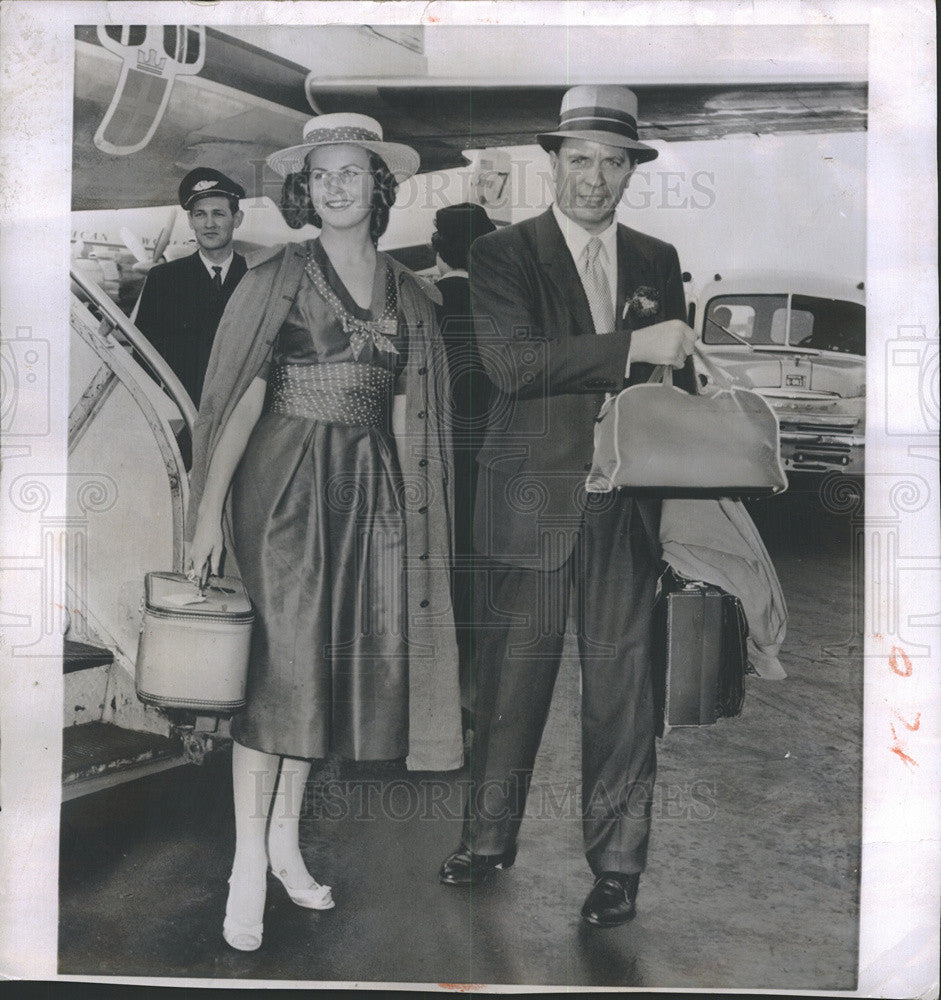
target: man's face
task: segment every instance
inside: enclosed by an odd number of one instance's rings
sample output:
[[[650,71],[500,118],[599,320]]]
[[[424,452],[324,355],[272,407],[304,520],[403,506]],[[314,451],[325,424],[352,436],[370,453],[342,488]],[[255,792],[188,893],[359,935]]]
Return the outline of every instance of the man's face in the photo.
[[[568,217],[588,231],[594,233],[602,232],[612,221],[616,208],[628,184],[634,169],[628,150],[588,140],[565,138],[558,152],[549,153],[558,207]]]
[[[216,251],[224,249],[231,243],[234,231],[244,218],[241,210],[233,213],[228,198],[220,196],[209,196],[199,199],[188,212],[190,226],[194,232],[199,247],[205,251]]]

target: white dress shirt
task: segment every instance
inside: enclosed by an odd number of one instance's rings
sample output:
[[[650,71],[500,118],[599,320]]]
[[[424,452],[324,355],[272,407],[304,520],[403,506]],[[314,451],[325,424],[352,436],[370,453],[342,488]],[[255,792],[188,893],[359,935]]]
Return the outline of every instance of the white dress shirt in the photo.
[[[230,253],[228,257],[224,262],[220,263],[213,262],[206,257],[201,249],[198,254],[209,274],[210,278],[214,277],[214,267],[221,267],[220,277],[222,282],[225,282],[229,269],[234,258],[234,251]]]
[[[618,277],[617,254],[617,222],[613,219],[611,223],[603,232],[595,234],[590,233],[565,215],[554,202],[551,209],[575,264],[584,289],[585,285],[585,253],[589,240],[596,235],[601,241],[599,260],[607,277],[612,299],[612,314],[616,317]],[[631,362],[629,349],[625,367],[625,377],[627,377]],[[614,331],[595,331],[602,334]]]
[[[455,268],[442,272],[439,271],[439,276],[438,281],[444,278],[459,277],[469,279],[469,274],[467,270]]]

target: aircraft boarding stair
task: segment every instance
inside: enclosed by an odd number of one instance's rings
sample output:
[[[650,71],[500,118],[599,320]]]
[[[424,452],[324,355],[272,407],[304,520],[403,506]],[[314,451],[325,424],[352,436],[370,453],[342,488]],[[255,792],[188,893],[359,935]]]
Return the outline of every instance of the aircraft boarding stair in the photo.
[[[147,340],[89,277],[72,270],[67,522],[49,542],[65,551],[66,601],[59,624],[63,635],[63,800],[195,760],[227,736],[227,720],[144,706],[136,697],[134,675],[145,572],[181,569],[188,483],[177,435],[190,434],[196,410],[177,378]]]

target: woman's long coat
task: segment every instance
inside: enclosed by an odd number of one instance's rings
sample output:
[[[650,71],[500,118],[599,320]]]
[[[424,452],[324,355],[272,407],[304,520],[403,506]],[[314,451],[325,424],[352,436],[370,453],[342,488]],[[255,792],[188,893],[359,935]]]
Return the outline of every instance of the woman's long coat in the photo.
[[[400,322],[408,326],[409,354],[404,374],[407,405],[407,431],[405,441],[399,441],[404,486],[410,694],[408,767],[413,770],[450,770],[462,765],[457,652],[450,589],[450,571],[453,543],[453,501],[452,462],[449,427],[450,393],[445,351],[436,329],[434,302],[440,299],[435,288],[388,257],[396,278]],[[268,249],[247,257],[248,271],[233,295],[220,322],[206,374],[201,405],[193,436],[193,455],[187,535],[191,539],[211,457],[228,418],[268,356],[301,285],[308,249],[304,243]],[[232,555],[230,514],[227,507],[225,521],[228,551],[226,573],[237,572]]]

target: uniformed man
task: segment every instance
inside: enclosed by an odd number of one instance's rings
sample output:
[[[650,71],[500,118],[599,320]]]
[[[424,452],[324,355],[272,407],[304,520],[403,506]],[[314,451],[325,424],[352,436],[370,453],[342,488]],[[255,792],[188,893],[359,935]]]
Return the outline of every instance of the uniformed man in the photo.
[[[186,211],[199,248],[193,254],[153,267],[148,274],[139,302],[136,324],[158,350],[179,378],[197,407],[215,333],[227,301],[246,271],[245,258],[232,250],[233,234],[244,218],[238,202],[246,195],[242,187],[214,168],[200,167],[189,172],[179,185],[179,202]]]

